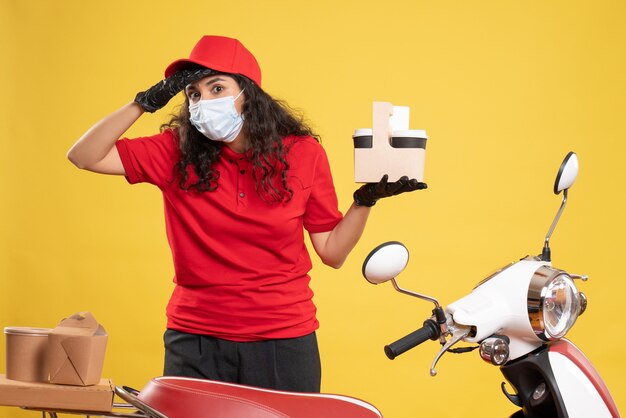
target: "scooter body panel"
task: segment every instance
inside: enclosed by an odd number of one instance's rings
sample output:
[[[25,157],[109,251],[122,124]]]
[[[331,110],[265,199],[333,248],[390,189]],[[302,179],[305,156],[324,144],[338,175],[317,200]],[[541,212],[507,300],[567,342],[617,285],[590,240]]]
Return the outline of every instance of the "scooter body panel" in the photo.
[[[448,305],[446,312],[451,314],[455,323],[476,327],[476,335],[470,338],[465,338],[465,342],[479,342],[494,334],[503,334],[508,336],[511,340],[509,348],[511,361],[536,349],[542,345],[543,341],[537,337],[530,324],[527,309],[527,297],[529,284],[535,272],[542,266],[550,264],[545,262],[532,260],[521,260],[498,273],[477,287],[468,295]]]

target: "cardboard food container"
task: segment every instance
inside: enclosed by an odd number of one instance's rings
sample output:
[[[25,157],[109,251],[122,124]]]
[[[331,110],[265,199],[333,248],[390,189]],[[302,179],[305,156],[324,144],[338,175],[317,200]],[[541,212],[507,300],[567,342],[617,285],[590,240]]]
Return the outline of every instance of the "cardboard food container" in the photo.
[[[109,379],[101,379],[97,385],[87,386],[75,386],[57,385],[46,383],[24,382],[8,379],[0,373],[0,406],[13,406],[58,411],[62,410],[73,411],[108,412],[112,410],[114,390],[113,382]]]
[[[424,182],[425,151],[427,138],[425,130],[409,130],[409,107],[394,106],[390,103],[384,102],[373,102],[373,129],[357,129],[353,135],[354,153],[355,183],[378,183],[385,174],[389,176],[388,181],[393,182],[404,176]]]
[[[47,328],[17,327],[5,327],[4,331],[6,339],[6,378],[9,379],[28,382],[48,382],[48,366],[47,359],[48,336],[51,330]]]
[[[50,331],[48,338],[48,353],[49,379],[50,383],[58,384],[86,386],[100,383],[108,335],[105,330],[89,312],[79,312],[65,319],[55,328]]]

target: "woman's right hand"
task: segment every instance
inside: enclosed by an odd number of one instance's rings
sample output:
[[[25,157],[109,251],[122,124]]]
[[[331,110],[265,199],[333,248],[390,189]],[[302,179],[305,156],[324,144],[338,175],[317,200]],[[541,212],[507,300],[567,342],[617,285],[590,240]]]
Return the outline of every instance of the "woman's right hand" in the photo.
[[[134,100],[137,103],[146,111],[152,113],[162,108],[177,94],[184,89],[187,85],[195,82],[214,73],[213,71],[207,68],[196,68],[192,69],[185,69],[177,71],[165,79],[159,82],[147,90],[137,94]]]
[[[71,148],[67,155],[71,162],[80,168],[99,173],[119,175],[124,175],[125,171],[115,145],[116,141],[142,115],[144,111],[153,112],[165,106],[174,96],[188,85],[212,74],[212,70],[196,67],[192,69],[180,70],[143,92],[137,94],[135,101],[124,106],[93,125]]]

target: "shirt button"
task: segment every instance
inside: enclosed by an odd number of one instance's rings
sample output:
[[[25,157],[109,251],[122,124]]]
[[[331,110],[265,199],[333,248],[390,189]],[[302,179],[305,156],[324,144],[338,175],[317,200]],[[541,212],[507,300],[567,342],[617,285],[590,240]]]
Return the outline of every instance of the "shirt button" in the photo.
[[[245,193],[244,192],[240,192],[239,195],[239,197],[243,198],[244,196],[245,198]]]
[[[245,170],[240,170],[240,174],[243,174],[241,175],[245,174]]]

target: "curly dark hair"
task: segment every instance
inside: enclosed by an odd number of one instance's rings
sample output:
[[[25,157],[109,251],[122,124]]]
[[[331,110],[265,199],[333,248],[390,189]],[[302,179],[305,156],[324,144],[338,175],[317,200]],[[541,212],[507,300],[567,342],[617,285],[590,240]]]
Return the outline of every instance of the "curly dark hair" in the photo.
[[[319,142],[319,136],[312,131],[301,115],[284,102],[273,98],[247,77],[236,74],[223,74],[233,78],[244,92],[245,98],[242,110],[244,121],[242,132],[248,138],[252,151],[251,155],[252,171],[256,183],[257,193],[267,202],[289,201],[294,193],[287,185],[287,174],[289,166],[285,158],[287,151],[283,143],[283,138],[290,136],[302,137],[311,136]],[[183,190],[193,189],[199,192],[215,191],[218,187],[219,172],[214,168],[224,144],[209,140],[200,133],[190,122],[189,102],[186,97],[178,114],[174,114],[168,123],[161,126],[161,130],[171,129],[178,134],[181,158],[175,167],[175,179]],[[192,167],[198,177],[197,182],[190,184],[188,167]],[[280,178],[280,185],[276,185],[276,178]]]

